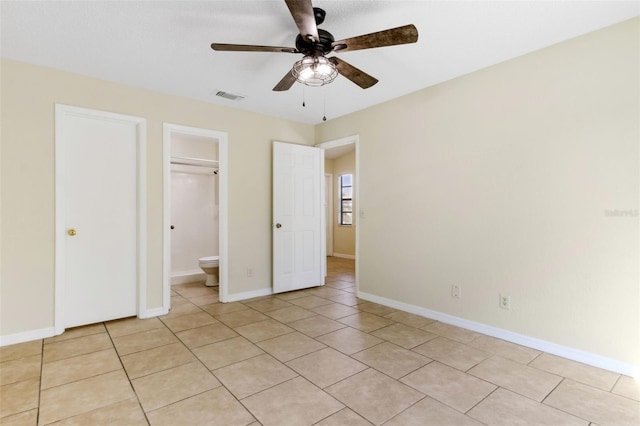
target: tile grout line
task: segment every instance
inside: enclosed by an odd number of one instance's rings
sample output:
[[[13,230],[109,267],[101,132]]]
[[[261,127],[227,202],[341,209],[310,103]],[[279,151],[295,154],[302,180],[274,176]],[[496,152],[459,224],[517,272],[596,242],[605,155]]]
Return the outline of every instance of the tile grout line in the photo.
[[[466,416],[466,412],[462,412],[445,402],[440,400],[437,398],[428,394],[423,393],[423,392],[411,385],[407,383],[401,382],[402,383],[405,385],[418,392],[421,393],[427,397],[428,397],[441,404],[442,404],[458,413],[459,413]],[[500,387],[494,384],[496,387],[490,394],[494,392],[498,389],[500,388]],[[467,412],[473,408],[472,406]],[[431,361],[434,362],[438,362],[436,361]],[[431,364],[430,362],[429,364]],[[443,363],[442,365],[444,365]],[[481,378],[480,380],[482,380]],[[400,381],[399,379],[398,381]],[[487,383],[489,383],[488,381]],[[493,384],[492,382],[491,384]],[[469,415],[468,417],[470,417]],[[483,399],[484,401],[484,398]]]
[[[534,361],[537,357],[525,366],[527,366],[536,370],[540,372],[552,375],[566,379],[571,380],[575,382],[589,387],[593,389],[609,393],[613,395],[624,397],[633,401],[636,401],[631,398],[628,398],[624,396],[613,393],[612,390],[623,375],[616,373],[610,372],[618,376],[613,386],[609,390],[598,387],[579,379],[561,375],[553,372],[542,369],[542,368],[530,365],[529,364]],[[541,356],[548,353],[543,352],[538,355]],[[587,365],[581,363],[575,362],[582,365]],[[597,367],[588,366],[597,369]],[[559,357],[565,360],[566,358]],[[608,371],[607,369],[603,371]]]
[[[148,412],[150,413],[159,410],[159,409],[167,407],[201,394],[205,393],[217,388],[222,387],[234,398],[239,402],[238,398],[225,386],[223,382],[219,380],[213,371],[209,369],[199,357],[178,337],[176,333],[172,330],[160,319],[164,327],[166,327],[174,336],[192,355],[196,361],[190,361],[189,363],[193,362],[197,362],[205,368],[211,375],[221,385],[210,389],[206,390],[197,394],[189,396],[157,408]],[[142,406],[134,386],[130,378],[129,380],[131,385],[135,392],[141,409],[144,414],[147,421],[150,424],[147,413]],[[167,371],[174,368],[189,364],[185,363],[162,370],[157,371],[137,378],[136,379],[149,376],[163,371]],[[215,319],[215,317],[209,313],[201,309],[204,313],[205,312],[213,318]],[[249,410],[247,410],[252,416],[255,420],[255,416],[253,416]],[[230,339],[224,339],[221,341],[228,340]],[[189,303],[193,303],[190,300]],[[186,331],[185,329],[180,331]],[[128,379],[129,377],[127,373],[127,375]]]
[[[473,418],[467,414],[477,406],[479,405],[488,398],[500,389],[504,389],[501,387],[496,385],[496,388],[489,393],[485,396],[463,413],[465,415],[471,418]],[[474,418],[475,421],[476,419]]]
[[[73,337],[66,339],[49,342],[45,342],[45,340],[54,338],[59,336],[54,336],[42,339],[43,341],[43,349],[44,351],[44,347],[54,345],[70,342],[83,338],[94,336],[104,333],[104,332],[106,332],[106,327],[105,330],[97,332],[79,336]],[[95,323],[98,324],[103,324],[104,326],[104,323]],[[94,324],[89,324],[88,326],[92,325],[96,325]],[[82,327],[86,327],[84,326],[79,326]]]
[[[573,413],[567,411],[561,408],[555,407],[545,403],[546,399],[566,380],[572,380],[565,377],[562,377],[562,379],[554,388],[548,395],[546,395],[540,403],[546,407],[557,410],[558,411],[582,420],[589,422],[589,425],[595,424],[594,422],[589,419],[585,418]]]
[[[385,424],[396,418],[402,414],[404,413],[415,405],[427,398],[429,398],[429,396],[423,393],[423,397],[411,404],[407,407],[386,420],[385,420],[383,424]]]
[[[525,364],[525,365],[529,366],[533,368],[536,368],[533,366],[531,366],[532,363],[542,355],[545,353],[541,351],[532,359],[532,360]]]
[[[141,404],[141,402],[137,392],[132,382],[128,372],[125,367],[122,361],[122,358],[118,352],[110,332],[109,332],[108,328],[105,323],[103,323],[108,335],[119,362],[124,373],[129,383],[129,385],[135,396],[139,406],[141,410],[148,425],[150,425],[150,422],[144,409]],[[136,334],[135,332],[131,334]]]
[[[73,380],[55,385],[41,390],[46,391],[64,386],[73,383],[77,383],[81,381],[89,378],[96,377],[108,374],[118,370],[110,370],[112,371],[103,372],[87,377]],[[107,348],[84,354],[77,355],[72,357],[65,358],[46,364],[52,364],[59,361],[64,361],[72,359],[77,357],[95,354],[100,352],[104,352],[113,349],[117,356],[120,358],[115,348]]]
[[[42,376],[44,364],[44,339],[42,339],[41,348],[41,354],[40,371],[39,384],[37,404],[36,419],[36,425],[39,425],[40,419],[40,411],[42,396]]]
[[[401,381],[409,375],[416,372],[417,371],[436,361],[430,358],[426,358],[430,360],[430,361],[425,364],[424,365],[413,370],[397,379],[394,379],[404,384],[407,384]]]

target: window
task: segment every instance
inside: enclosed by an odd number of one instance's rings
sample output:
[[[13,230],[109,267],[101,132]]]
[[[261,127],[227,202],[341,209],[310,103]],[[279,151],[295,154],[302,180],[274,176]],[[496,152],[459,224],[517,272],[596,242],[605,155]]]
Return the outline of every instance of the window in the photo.
[[[352,174],[347,174],[339,176],[339,184],[340,188],[339,195],[339,224],[350,226],[352,225],[353,206],[353,179]]]

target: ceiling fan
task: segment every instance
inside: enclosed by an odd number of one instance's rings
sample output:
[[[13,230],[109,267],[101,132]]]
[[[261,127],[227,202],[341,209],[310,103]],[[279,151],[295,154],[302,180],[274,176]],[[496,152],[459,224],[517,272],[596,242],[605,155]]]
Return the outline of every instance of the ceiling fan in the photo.
[[[340,74],[365,90],[377,83],[377,79],[335,56],[327,58],[327,54],[404,44],[415,43],[419,37],[415,25],[407,25],[336,41],[333,35],[327,31],[316,27],[324,22],[326,13],[323,9],[312,6],[311,0],[284,0],[299,30],[295,43],[295,47],[284,47],[212,43],[211,48],[217,51],[276,52],[291,53],[300,53],[305,56],[295,63],[293,67],[272,90],[277,91],[286,91],[297,81],[309,86],[320,86],[330,83]]]

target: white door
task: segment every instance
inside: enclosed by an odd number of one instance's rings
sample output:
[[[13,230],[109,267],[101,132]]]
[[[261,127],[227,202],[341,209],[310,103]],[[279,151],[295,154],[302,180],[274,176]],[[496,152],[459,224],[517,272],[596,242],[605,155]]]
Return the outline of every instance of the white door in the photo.
[[[139,220],[138,192],[139,188],[138,163],[144,119],[63,106],[58,106],[56,113],[56,130],[57,226],[56,267],[60,269],[56,278],[56,310],[62,309],[60,321],[65,328],[136,315],[138,306]]]
[[[276,293],[323,285],[323,262],[325,241],[323,213],[324,152],[319,148],[274,142],[273,149],[273,292]]]

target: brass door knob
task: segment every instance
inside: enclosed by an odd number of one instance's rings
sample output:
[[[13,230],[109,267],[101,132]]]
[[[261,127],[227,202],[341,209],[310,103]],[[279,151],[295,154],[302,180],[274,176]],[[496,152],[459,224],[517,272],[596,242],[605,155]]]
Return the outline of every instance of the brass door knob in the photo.
[[[71,236],[75,236],[77,233],[78,232],[74,229],[72,228],[68,230],[68,235]]]
[[[275,228],[279,228],[278,229],[282,227],[283,226],[279,223],[278,222],[275,226],[277,227]]]

